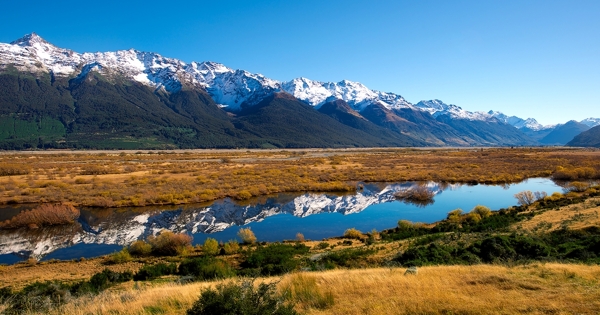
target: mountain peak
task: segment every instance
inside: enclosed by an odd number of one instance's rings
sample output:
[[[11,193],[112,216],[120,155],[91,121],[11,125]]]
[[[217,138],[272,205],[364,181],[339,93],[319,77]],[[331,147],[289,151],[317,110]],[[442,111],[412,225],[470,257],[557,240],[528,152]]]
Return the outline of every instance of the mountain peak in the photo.
[[[31,47],[35,45],[35,44],[52,45],[34,32],[32,32],[32,33],[24,35],[24,36],[10,43],[10,44],[25,47]]]

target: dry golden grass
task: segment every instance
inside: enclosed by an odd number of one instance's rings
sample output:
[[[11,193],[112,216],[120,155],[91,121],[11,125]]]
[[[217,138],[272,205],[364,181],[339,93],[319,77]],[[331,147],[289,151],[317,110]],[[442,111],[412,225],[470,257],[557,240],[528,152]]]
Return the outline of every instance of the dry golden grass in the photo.
[[[228,197],[241,200],[276,193],[306,191],[355,191],[358,182],[420,181],[429,180],[453,182],[510,183],[533,177],[546,177],[556,174],[576,179],[593,177],[600,178],[600,150],[542,148],[428,149],[391,148],[387,149],[300,150],[224,150],[208,150],[157,152],[69,152],[58,153],[50,151],[1,153],[0,161],[0,203],[71,202],[76,205],[110,207],[197,203]]]
[[[600,226],[600,206],[596,206],[600,203],[600,198],[590,198],[584,202],[567,206],[552,210],[548,210],[535,216],[528,220],[515,225],[515,229],[529,231],[548,232],[567,227],[571,229],[581,229],[592,226]]]
[[[317,309],[310,307],[311,301],[301,302],[296,307],[307,314],[497,314],[598,314],[600,310],[600,266],[557,264],[534,264],[512,268],[492,265],[423,267],[419,269],[417,275],[404,276],[404,269],[364,269],[306,273],[302,276],[315,280],[320,291],[333,296],[334,304],[327,309]],[[183,314],[198,297],[201,290],[216,283],[196,283],[187,285],[165,284],[137,288],[130,282],[96,297],[77,300],[57,310],[52,314],[146,314],[150,313]],[[284,288],[299,275],[292,274],[282,277],[279,287]],[[278,280],[271,278],[258,281],[269,281]]]
[[[144,264],[137,262],[130,262],[123,264],[105,265],[106,258],[96,258],[77,262],[73,261],[60,261],[42,262],[34,264],[22,263],[13,265],[3,266],[0,269],[0,282],[3,286],[11,286],[16,289],[20,289],[28,284],[38,281],[55,280],[67,282],[75,282],[89,279],[93,275],[107,268],[114,271],[123,272],[128,270],[137,271]]]

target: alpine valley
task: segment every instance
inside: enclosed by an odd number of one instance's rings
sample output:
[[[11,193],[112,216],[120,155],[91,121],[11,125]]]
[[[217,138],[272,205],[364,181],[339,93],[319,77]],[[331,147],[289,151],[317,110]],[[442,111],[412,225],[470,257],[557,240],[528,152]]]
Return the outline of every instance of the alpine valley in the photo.
[[[570,121],[562,125],[542,126],[534,118],[523,119],[498,112],[469,112],[455,105],[449,105],[439,100],[423,101],[413,104],[397,94],[372,90],[360,83],[345,80],[335,83],[299,78],[286,82],[281,82],[242,70],[234,70],[215,62],[188,63],[135,49],[101,53],[80,53],[57,47],[33,33],[8,44],[0,43],[0,149],[60,148],[122,149],[217,148],[379,147],[384,146],[491,146],[564,145],[581,133],[600,124],[600,118],[589,118],[580,122]]]

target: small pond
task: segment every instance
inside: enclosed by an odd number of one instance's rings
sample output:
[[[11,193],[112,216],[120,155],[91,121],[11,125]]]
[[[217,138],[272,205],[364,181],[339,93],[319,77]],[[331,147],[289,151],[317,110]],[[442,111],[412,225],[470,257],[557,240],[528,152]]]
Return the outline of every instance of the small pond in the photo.
[[[444,219],[449,211],[459,208],[467,212],[480,203],[494,210],[516,205],[515,194],[525,190],[545,192],[549,195],[555,192],[563,192],[563,188],[549,179],[533,178],[516,184],[506,185],[477,185],[426,183],[392,183],[364,184],[363,188],[354,194],[341,195],[321,193],[287,194],[260,198],[251,202],[239,203],[226,199],[203,205],[107,209],[82,208],[80,217],[76,224],[35,229],[0,230],[0,264],[10,264],[32,257],[43,260],[87,258],[111,253],[139,239],[145,239],[151,235],[155,235],[164,229],[192,234],[195,244],[203,242],[208,236],[224,242],[235,238],[240,227],[250,227],[260,241],[278,241],[295,239],[297,233],[302,233],[306,239],[316,240],[342,235],[347,228],[355,228],[364,232],[395,227],[398,220],[429,223]],[[396,200],[394,194],[411,188],[420,185],[435,193],[433,203],[426,205],[415,205]],[[0,213],[4,219],[16,214],[22,208],[6,207]]]

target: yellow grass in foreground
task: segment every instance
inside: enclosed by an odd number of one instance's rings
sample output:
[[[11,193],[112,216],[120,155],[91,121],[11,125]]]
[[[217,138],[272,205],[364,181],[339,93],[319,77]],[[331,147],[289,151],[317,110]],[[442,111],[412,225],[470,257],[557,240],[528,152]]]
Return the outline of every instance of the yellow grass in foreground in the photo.
[[[331,308],[321,310],[312,309],[298,303],[297,310],[307,314],[590,314],[598,314],[600,310],[600,266],[538,263],[526,266],[510,267],[490,265],[421,267],[416,275],[404,275],[404,269],[367,269],[304,273],[304,277],[314,277],[321,291],[332,294],[335,302]],[[58,310],[53,314],[183,314],[199,296],[200,290],[216,283],[197,283],[186,285],[167,284],[133,289],[134,283],[128,283],[119,288],[128,290],[106,292],[94,298],[79,300]],[[283,287],[299,274],[285,275],[278,286]]]

